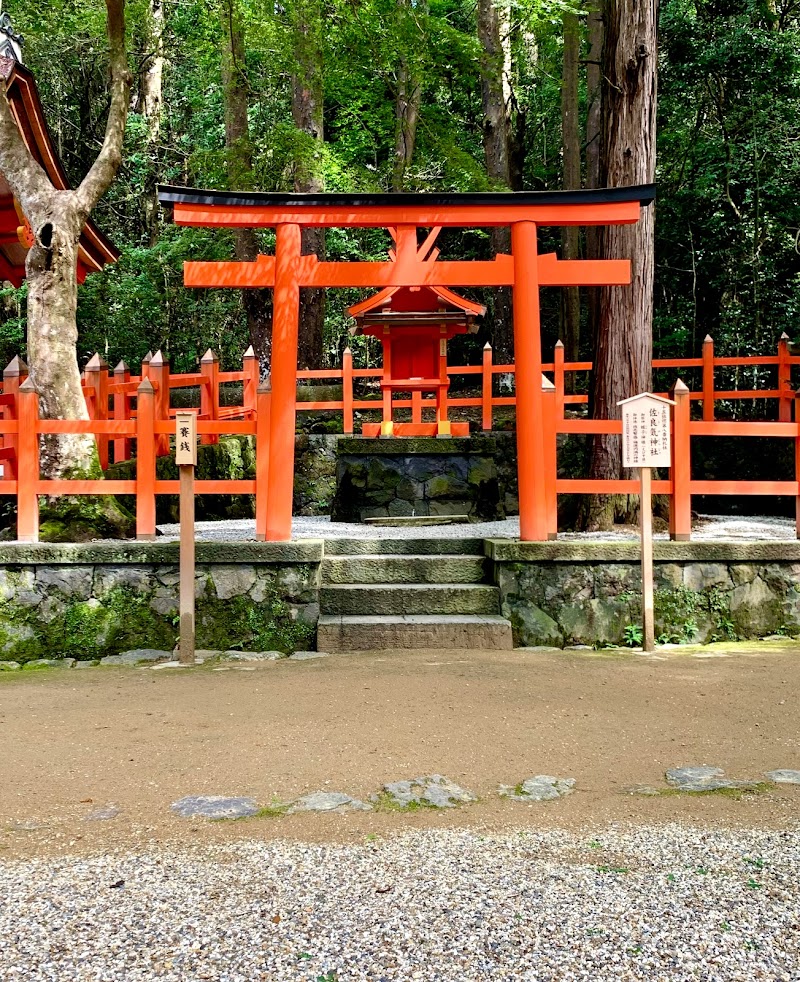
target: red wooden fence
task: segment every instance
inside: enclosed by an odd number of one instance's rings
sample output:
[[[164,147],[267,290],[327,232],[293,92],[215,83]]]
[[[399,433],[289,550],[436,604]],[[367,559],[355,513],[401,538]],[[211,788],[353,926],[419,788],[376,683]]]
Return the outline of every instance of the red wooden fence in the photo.
[[[270,399],[269,386],[259,384],[259,361],[249,348],[239,372],[220,372],[218,357],[209,350],[202,358],[199,373],[174,375],[160,352],[145,357],[137,377],[123,361],[112,372],[97,354],[86,365],[83,384],[89,419],[84,422],[40,419],[37,395],[28,381],[26,365],[17,357],[5,368],[0,403],[0,461],[3,465],[0,494],[16,495],[20,541],[38,540],[38,495],[102,493],[136,495],[137,538],[155,537],[155,495],[178,493],[178,482],[156,479],[156,457],[169,454],[175,409],[169,404],[172,389],[199,388],[198,429],[201,443],[216,443],[222,435],[239,434],[256,436],[256,477],[250,480],[197,480],[196,494],[254,494],[256,498],[256,532],[262,535],[266,528],[266,486]],[[797,527],[800,538],[800,413],[791,383],[792,366],[800,364],[800,357],[791,354],[784,334],[774,356],[715,357],[711,338],[704,340],[701,359],[654,359],[653,369],[701,369],[702,387],[693,393],[679,380],[670,392],[676,403],[673,412],[673,465],[665,479],[653,482],[653,492],[671,496],[671,537],[689,539],[692,495],[790,495],[798,499]],[[554,379],[543,376],[547,525],[552,538],[557,532],[557,498],[559,494],[637,493],[638,481],[633,478],[613,481],[557,478],[557,434],[621,433],[621,421],[566,416],[565,407],[588,402],[586,396],[566,391],[568,374],[591,371],[591,362],[566,363],[560,341],[555,348],[553,361],[543,367]],[[711,481],[691,479],[691,438],[695,436],[753,436],[790,438],[795,440],[795,476],[787,481]],[[136,440],[136,478],[128,480],[42,480],[39,465],[39,435],[47,433],[94,434],[102,466],[129,459]],[[343,388],[342,400],[297,403],[297,410],[342,413],[343,433],[353,433],[356,411],[381,412],[380,401],[356,397],[354,382],[381,378],[381,369],[354,369],[349,348],[344,352],[342,368],[298,372],[298,380],[341,380]],[[494,365],[490,345],[485,346],[482,365],[449,367],[449,376],[479,376],[480,395],[448,398],[450,406],[481,409],[481,429],[491,430],[495,408],[515,405],[514,395],[495,395],[495,375],[514,375],[514,365]],[[744,399],[777,400],[777,421],[729,421],[715,419],[715,402]],[[716,368],[774,368],[777,382],[774,389],[715,389]],[[230,383],[242,384],[242,404],[222,407],[219,388]],[[392,403],[395,409],[411,409],[414,422],[434,400],[399,398]],[[702,419],[691,419],[690,402],[702,401]]]

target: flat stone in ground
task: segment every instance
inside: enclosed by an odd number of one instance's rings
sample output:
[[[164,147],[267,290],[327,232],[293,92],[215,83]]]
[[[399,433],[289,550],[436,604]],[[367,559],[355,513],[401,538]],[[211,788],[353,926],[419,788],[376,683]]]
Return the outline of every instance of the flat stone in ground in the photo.
[[[784,769],[779,769],[764,773],[765,777],[770,781],[777,783],[800,784],[800,770]]]
[[[744,788],[752,786],[753,782],[743,781],[726,778],[724,770],[717,767],[704,765],[700,766],[686,766],[667,770],[666,775],[667,783],[672,787],[682,791],[691,792],[697,792],[717,790],[729,788]]]
[[[179,669],[192,667],[188,664],[184,664],[179,661],[170,661],[156,664],[151,666],[151,670],[172,669]]]
[[[62,667],[63,668],[72,668],[75,663],[75,659],[71,658],[64,658],[60,659],[38,659],[27,662],[21,667],[26,670],[33,670],[53,667],[54,668]]]
[[[662,790],[646,785],[632,785],[622,789],[623,793],[632,795],[649,796],[658,796],[662,794]]]
[[[475,795],[441,775],[435,774],[427,776],[422,776],[409,780],[389,783],[384,785],[384,791],[398,807],[405,808],[415,805],[425,805],[442,808],[454,807],[458,804],[473,802],[478,799]]]
[[[7,671],[15,671],[21,669],[20,663],[13,661],[0,661],[0,672]]]
[[[235,796],[231,797],[216,795],[189,795],[171,804],[171,809],[180,816],[188,818],[231,819],[253,816],[258,812],[258,807],[254,799],[247,797]]]
[[[300,660],[309,660],[329,657],[329,653],[322,651],[296,651],[289,655],[289,659],[297,661]]]
[[[298,812],[332,812],[341,813],[353,811],[362,811],[371,810],[372,806],[362,801],[355,799],[344,793],[336,792],[319,791],[304,796],[296,800],[288,809],[289,815]]]
[[[100,665],[123,665],[127,666],[134,665],[144,662],[169,661],[172,657],[172,652],[155,649],[132,649],[116,655],[107,656],[101,659]]]
[[[110,820],[116,817],[120,814],[121,809],[113,803],[110,803],[92,810],[89,814],[85,816],[85,821],[105,821]]]
[[[538,802],[556,799],[571,794],[574,789],[575,779],[571,778],[560,778],[548,775],[537,775],[526,780],[515,787],[502,785],[499,789],[500,795],[515,801],[526,802]]]
[[[222,656],[225,661],[242,661],[246,662],[265,661],[271,661],[284,657],[283,653],[275,651],[255,652],[248,652],[232,649],[225,652]]]

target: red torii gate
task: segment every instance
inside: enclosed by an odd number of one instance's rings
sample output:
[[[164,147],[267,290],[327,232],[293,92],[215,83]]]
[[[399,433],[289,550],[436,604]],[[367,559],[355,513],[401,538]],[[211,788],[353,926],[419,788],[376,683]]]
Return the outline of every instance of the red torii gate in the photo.
[[[559,261],[554,255],[537,255],[537,225],[562,226],[636,224],[641,209],[654,201],[654,185],[625,188],[552,192],[508,192],[477,194],[380,194],[376,195],[239,193],[160,187],[160,203],[172,207],[176,224],[209,227],[275,227],[276,236],[275,256],[260,255],[254,262],[186,262],[183,269],[186,287],[274,288],[267,519],[264,540],[285,541],[291,538],[294,456],[299,295],[300,287],[512,286],[516,375],[516,416],[521,540],[547,540],[547,503],[543,472],[542,381],[539,286],[622,285],[630,284],[630,260]],[[396,259],[379,262],[321,262],[314,255],[301,255],[301,228],[306,227],[380,227],[396,229]],[[487,261],[423,261],[417,239],[417,228],[437,229],[441,227],[511,227],[512,253]]]

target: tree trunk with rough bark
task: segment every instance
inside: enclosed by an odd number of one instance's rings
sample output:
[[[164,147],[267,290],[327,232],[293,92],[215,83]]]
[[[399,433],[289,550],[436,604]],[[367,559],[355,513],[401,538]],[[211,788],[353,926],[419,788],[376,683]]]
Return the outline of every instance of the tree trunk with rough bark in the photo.
[[[585,144],[586,188],[597,188],[601,186],[602,96],[601,62],[603,54],[604,27],[603,20],[603,0],[591,0],[588,10],[588,28],[589,48],[586,71],[587,107]],[[594,337],[597,329],[599,290],[591,286],[586,291],[589,335]],[[586,259],[600,259],[600,245],[601,227],[587,227],[586,232]]]
[[[482,53],[480,68],[483,117],[483,142],[487,175],[494,188],[511,188],[510,164],[510,126],[507,94],[508,36],[504,38],[501,28],[502,20],[498,7],[493,0],[478,0],[477,13],[477,31]],[[510,363],[513,359],[513,336],[512,293],[510,288],[502,287],[495,290],[494,305],[494,327],[492,340],[495,363]],[[490,233],[493,253],[509,253],[511,248],[510,228],[493,228]]]
[[[395,143],[391,187],[394,192],[403,191],[407,172],[412,163],[413,159],[422,93],[422,85],[408,52],[404,52],[399,58],[395,104]],[[400,16],[404,14],[409,5],[409,0],[397,0]]]
[[[323,75],[321,33],[322,29],[322,16],[318,0],[299,0],[295,10],[295,73],[292,78],[292,113],[295,126],[312,140],[312,148],[295,163],[294,190],[303,194],[323,191],[323,184],[319,174],[318,149],[324,143],[323,114]],[[321,368],[325,303],[325,292],[323,288],[305,288],[300,291],[298,362],[300,368],[312,369]],[[301,244],[303,254],[315,254],[322,260],[325,256],[325,229],[303,228]]]
[[[57,191],[22,141],[4,91],[0,86],[0,168],[34,233],[34,242],[25,259],[28,285],[27,336],[30,379],[39,396],[41,416],[48,419],[88,420],[77,357],[77,264],[79,240],[90,213],[111,184],[120,165],[131,82],[125,51],[125,0],[106,0],[108,33],[110,49],[110,106],[103,145],[88,173],[76,190]],[[87,435],[53,435],[42,439],[41,472],[47,478],[101,478],[95,438]],[[112,497],[91,501],[62,498],[51,503],[54,513],[85,508],[86,512],[103,518],[107,528],[114,525],[118,534],[130,534],[130,518],[118,508]]]
[[[252,190],[254,185],[253,158],[248,116],[249,88],[245,71],[245,35],[237,0],[225,0],[222,6],[221,15],[224,42],[221,59],[225,125],[227,177],[231,190]],[[250,341],[258,358],[262,374],[269,371],[271,354],[272,291],[267,289],[246,289],[241,291],[243,307],[246,314]],[[255,262],[259,250],[255,229],[242,228],[233,230],[235,256],[238,262]]]
[[[563,18],[564,46],[563,51],[562,90],[561,108],[562,112],[563,184],[564,190],[575,190],[581,188],[581,155],[578,104],[578,64],[580,40],[578,19],[575,13],[564,13]],[[562,322],[566,361],[575,361],[579,360],[580,326],[580,287],[567,287],[562,289]],[[565,260],[579,259],[580,229],[575,226],[561,228],[562,253]],[[574,375],[570,374],[567,379],[571,390],[574,379]]]
[[[608,187],[621,187],[649,183],[654,181],[656,153],[657,49],[656,34],[658,10],[657,0],[608,0],[605,23],[602,153],[603,174]],[[654,251],[654,206],[643,209],[638,224],[604,227],[601,252],[604,258],[631,258],[632,280],[630,287],[601,287],[593,360],[593,414],[598,418],[620,418],[618,401],[651,388]],[[638,508],[638,501],[630,496],[595,496],[587,500],[584,523],[587,529],[608,529],[615,521],[632,519]],[[604,435],[593,439],[590,477],[618,479],[622,475],[620,437]]]
[[[145,225],[151,247],[158,239],[159,209],[157,187],[161,156],[160,145],[163,104],[163,80],[165,61],[164,46],[165,15],[162,0],[150,0],[146,30],[145,42],[147,59],[143,67],[140,83],[141,111],[146,123],[151,166],[146,181],[144,204]]]

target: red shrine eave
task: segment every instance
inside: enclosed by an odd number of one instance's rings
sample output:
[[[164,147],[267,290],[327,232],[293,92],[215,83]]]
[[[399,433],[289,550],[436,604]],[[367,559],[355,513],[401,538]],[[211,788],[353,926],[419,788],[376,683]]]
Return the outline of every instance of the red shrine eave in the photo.
[[[12,113],[25,143],[56,189],[67,190],[70,186],[48,129],[42,104],[33,74],[23,65],[12,58],[0,56],[0,75]],[[19,287],[25,277],[25,262],[31,233],[2,173],[0,173],[0,280],[7,280]],[[86,224],[80,240],[78,259],[78,280],[82,283],[88,273],[101,270],[106,264],[116,262],[120,253],[90,219]]]
[[[182,225],[236,227],[272,227],[283,224],[324,227],[384,227],[397,225],[475,227],[505,226],[521,221],[530,221],[540,225],[578,225],[631,224],[637,222],[641,210],[655,199],[654,184],[622,188],[567,191],[422,194],[391,193],[375,194],[288,194],[259,192],[251,193],[205,190],[165,186],[158,188],[161,204],[172,207],[175,222]]]

